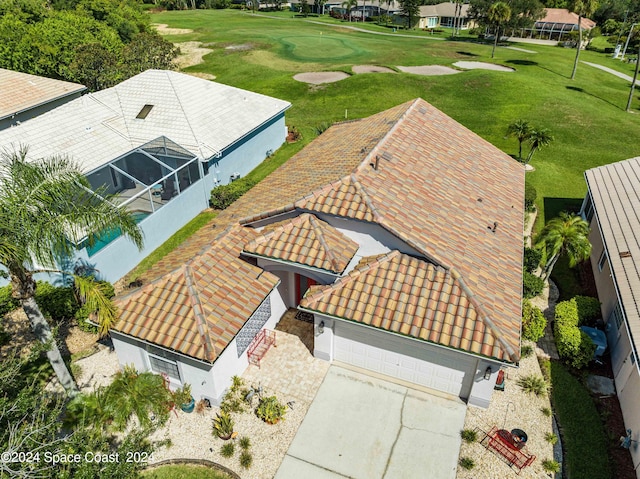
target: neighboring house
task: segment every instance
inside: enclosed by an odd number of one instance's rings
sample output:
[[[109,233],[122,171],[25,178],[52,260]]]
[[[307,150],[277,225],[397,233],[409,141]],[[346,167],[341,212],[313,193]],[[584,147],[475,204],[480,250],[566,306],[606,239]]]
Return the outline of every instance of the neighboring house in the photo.
[[[298,308],[298,318],[314,323],[314,356],[347,364],[463,398],[476,407],[488,406],[500,367],[518,365],[520,351],[524,168],[510,157],[419,98],[364,119],[333,125],[219,216],[232,225],[215,237],[202,237],[207,246],[200,255],[193,255],[196,245],[177,253],[156,269],[164,275],[117,300],[122,317],[111,333],[120,364],[132,363],[139,369],[167,373],[174,387],[187,382],[192,385],[194,397],[218,404],[233,375],[241,375],[253,357],[251,352],[262,345],[287,308]]]
[[[79,258],[97,269],[100,277],[113,282],[122,277],[181,227],[207,207],[211,189],[218,184],[225,184],[248,173],[282,144],[286,137],[284,113],[290,106],[288,102],[172,71],[148,70],[111,88],[85,95],[20,125],[0,132],[0,148],[9,148],[27,145],[31,159],[65,154],[79,164],[94,189],[103,188],[110,194],[116,194],[120,203],[135,215],[144,233],[145,245],[143,252],[116,231],[105,232],[95,244],[91,245],[79,238]]]
[[[575,13],[571,12],[567,9],[553,8],[545,8],[545,17],[537,21],[532,28],[523,29],[520,36],[524,38],[534,38],[548,40],[568,40],[567,34],[573,31],[577,32],[579,28],[578,24],[579,16]],[[582,18],[582,27],[583,31],[588,31],[596,26],[596,22],[587,18]]]
[[[640,157],[591,169],[585,172],[588,190],[582,209],[583,217],[590,222],[591,230],[589,239],[592,245],[591,262],[603,317],[606,323],[606,331],[616,388],[626,428],[631,429],[633,442],[630,451],[635,465],[640,461],[640,452],[637,442],[640,438],[640,375],[637,342],[640,337],[640,306],[638,300],[640,293],[640,208]]]
[[[85,86],[78,84],[4,69],[0,69],[0,130],[19,124],[34,117],[42,114],[80,96],[86,90]]]
[[[420,7],[419,19],[417,27],[421,29],[445,28],[453,28],[455,25],[464,30],[470,28],[471,21],[468,16],[469,4],[465,3],[457,4],[453,2],[446,2],[433,5],[424,5]],[[458,5],[459,10],[455,9]]]

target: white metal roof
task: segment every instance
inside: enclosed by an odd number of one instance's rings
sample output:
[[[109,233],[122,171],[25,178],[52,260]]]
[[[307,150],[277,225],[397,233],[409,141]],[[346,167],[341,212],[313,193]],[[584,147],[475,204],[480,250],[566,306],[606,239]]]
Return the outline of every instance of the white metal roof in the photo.
[[[631,159],[587,170],[585,175],[607,251],[609,262],[631,332],[636,341],[640,339],[640,156]]]
[[[13,145],[28,145],[30,157],[37,158],[60,154],[68,155],[80,164],[83,171],[89,172],[149,141],[161,136],[167,137],[203,159],[208,159],[291,106],[289,102],[172,71],[148,70],[111,88],[83,96],[22,124],[0,132],[0,147],[9,148]],[[154,105],[144,120],[135,118],[145,105]]]

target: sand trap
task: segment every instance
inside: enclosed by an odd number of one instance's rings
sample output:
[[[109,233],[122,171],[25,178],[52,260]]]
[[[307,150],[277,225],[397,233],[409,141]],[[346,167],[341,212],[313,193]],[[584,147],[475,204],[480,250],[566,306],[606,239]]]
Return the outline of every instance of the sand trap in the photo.
[[[349,77],[349,75],[343,72],[339,72],[313,72],[297,74],[292,78],[297,81],[313,84],[319,84],[336,82],[344,79]]]
[[[236,51],[247,51],[253,49],[254,47],[252,44],[248,43],[244,44],[240,44],[230,45],[226,47],[225,46],[225,50]]]
[[[483,62],[463,61],[459,61],[453,64],[454,66],[465,69],[479,69],[510,72],[516,71],[514,69],[500,65]]]
[[[174,44],[180,48],[180,55],[176,58],[176,63],[180,69],[203,63],[203,59],[204,55],[211,53],[212,49],[203,47],[201,42],[184,42]]]
[[[153,24],[159,34],[164,35],[175,35],[192,33],[194,31],[190,29],[169,28],[167,24]]]
[[[396,67],[403,72],[429,76],[440,75],[447,75],[461,73],[461,72],[452,68],[444,66],[436,65],[430,65],[426,66],[409,66],[411,67],[400,66]]]
[[[371,65],[357,65],[352,67],[352,71],[357,74],[372,73],[395,73],[393,70],[386,67]]]

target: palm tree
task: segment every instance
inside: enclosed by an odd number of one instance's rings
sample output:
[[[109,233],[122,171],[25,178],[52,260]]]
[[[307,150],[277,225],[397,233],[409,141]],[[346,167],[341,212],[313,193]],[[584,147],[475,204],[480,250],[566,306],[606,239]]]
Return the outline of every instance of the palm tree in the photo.
[[[496,24],[495,39],[491,57],[494,58],[494,55],[498,40],[500,36],[499,33],[501,24],[510,20],[511,16],[511,9],[508,4],[502,1],[499,1],[494,3],[489,7],[488,12],[488,20]]]
[[[598,0],[572,0],[569,7],[570,11],[578,14],[578,23],[579,39],[576,48],[576,53],[571,79],[575,79],[582,42],[582,19],[585,17],[589,17],[594,14],[598,7]]]
[[[77,247],[72,242],[85,237],[90,244],[95,241],[100,232],[110,228],[118,228],[141,249],[143,242],[142,233],[131,215],[111,202],[111,198],[100,191],[94,193],[79,167],[66,158],[60,157],[27,161],[27,149],[22,147],[14,151],[0,152],[0,264],[7,270],[12,288],[12,296],[18,299],[30,322],[35,335],[42,342],[49,345],[47,356],[61,384],[69,394],[77,394],[77,387],[63,360],[50,328],[34,298],[36,288],[35,273],[59,273],[58,259],[73,257]],[[100,284],[92,279],[79,274],[73,276],[78,292],[88,303],[101,327],[102,334],[115,321],[117,314],[111,302],[104,297],[104,290]]]
[[[519,149],[518,158],[521,162],[522,158],[522,147],[523,143],[529,139],[532,133],[532,129],[528,122],[521,119],[515,121],[508,125],[507,132],[507,136],[512,137],[516,137],[519,143]]]
[[[349,17],[349,22],[353,21],[352,20],[352,17],[351,12],[353,8],[357,7],[357,0],[345,0],[342,4],[343,7],[347,10]]]
[[[525,162],[527,165],[531,160],[533,155],[537,150],[549,145],[554,139],[549,130],[545,128],[539,129],[536,128],[531,130],[527,139],[531,146],[530,151]]]
[[[568,255],[570,267],[574,267],[578,262],[588,259],[591,253],[591,245],[588,238],[589,232],[589,223],[583,219],[578,215],[561,212],[559,217],[554,218],[547,223],[536,239],[536,247],[546,247],[547,261],[542,273],[542,277],[547,281],[559,257],[564,254]]]

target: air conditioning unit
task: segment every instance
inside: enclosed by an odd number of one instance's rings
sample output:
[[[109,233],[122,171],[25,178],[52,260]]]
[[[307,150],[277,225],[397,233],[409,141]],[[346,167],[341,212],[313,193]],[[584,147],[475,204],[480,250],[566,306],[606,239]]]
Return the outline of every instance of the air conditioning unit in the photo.
[[[230,177],[230,181],[232,181],[232,182],[240,178],[241,176],[239,172],[234,172]]]

